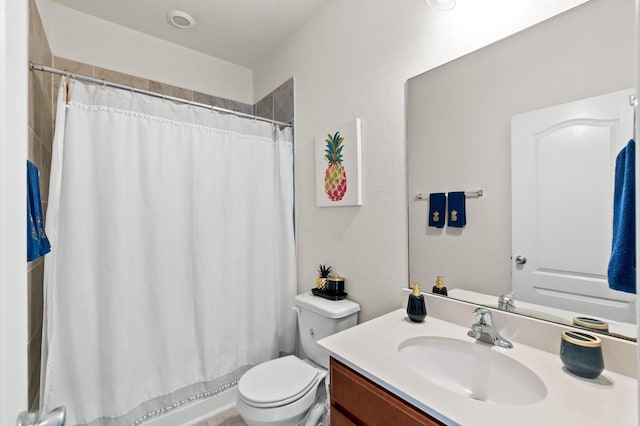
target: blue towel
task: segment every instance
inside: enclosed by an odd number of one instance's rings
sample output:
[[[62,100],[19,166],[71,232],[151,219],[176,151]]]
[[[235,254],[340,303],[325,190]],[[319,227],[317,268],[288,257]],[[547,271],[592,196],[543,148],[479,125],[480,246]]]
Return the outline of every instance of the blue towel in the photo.
[[[635,234],[635,142],[631,139],[625,148],[621,150],[616,159],[613,211],[613,229],[612,252],[608,268],[608,282],[611,289],[632,293],[636,294],[636,271]]]
[[[446,204],[446,198],[445,193],[431,193],[429,196],[429,215],[428,226],[433,227],[439,228],[443,228],[445,224],[446,216],[446,212],[445,208]]]
[[[29,161],[27,161],[27,260],[31,261],[50,252],[51,246],[45,233],[44,224],[44,218],[42,213],[42,209],[39,180],[39,172],[37,167]]]
[[[465,193],[461,191],[457,192],[448,192],[448,226],[461,228],[466,225],[466,213],[465,202],[466,200]]]

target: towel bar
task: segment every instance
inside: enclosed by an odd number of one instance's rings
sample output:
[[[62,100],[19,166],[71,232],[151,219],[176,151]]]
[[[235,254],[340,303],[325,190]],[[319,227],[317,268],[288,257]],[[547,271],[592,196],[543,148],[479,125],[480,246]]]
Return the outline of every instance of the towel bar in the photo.
[[[477,189],[479,190],[465,191],[465,197],[469,198],[470,197],[481,197],[485,194],[483,189]],[[416,199],[419,200],[428,200],[429,198],[429,193],[423,193],[425,192],[421,193],[417,193],[416,195]]]

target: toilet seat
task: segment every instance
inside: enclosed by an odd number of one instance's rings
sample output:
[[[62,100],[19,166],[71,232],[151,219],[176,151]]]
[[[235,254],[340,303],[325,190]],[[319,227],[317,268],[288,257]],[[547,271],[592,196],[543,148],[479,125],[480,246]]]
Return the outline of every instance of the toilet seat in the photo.
[[[259,408],[272,408],[290,404],[305,396],[310,390],[315,388],[324,376],[318,369],[294,356],[288,356],[268,361],[252,368],[243,375],[238,384],[238,395],[248,405]]]

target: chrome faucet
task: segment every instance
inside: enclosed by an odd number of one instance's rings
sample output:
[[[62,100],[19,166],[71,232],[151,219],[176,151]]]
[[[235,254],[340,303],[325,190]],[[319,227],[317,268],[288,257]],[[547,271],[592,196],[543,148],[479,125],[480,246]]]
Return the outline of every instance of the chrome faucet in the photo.
[[[478,318],[478,322],[473,324],[467,334],[471,337],[483,342],[498,346],[505,348],[512,348],[513,344],[501,336],[494,328],[492,322],[492,312],[485,308],[476,308],[473,314]]]
[[[502,294],[499,298],[498,303],[498,308],[502,310],[510,312],[514,312],[515,310],[515,298],[513,292],[511,292],[506,294]]]

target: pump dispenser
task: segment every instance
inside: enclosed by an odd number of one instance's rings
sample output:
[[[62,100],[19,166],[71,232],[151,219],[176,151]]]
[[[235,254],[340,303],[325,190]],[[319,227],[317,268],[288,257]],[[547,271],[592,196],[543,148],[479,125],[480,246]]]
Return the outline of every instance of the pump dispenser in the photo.
[[[444,277],[442,276],[437,276],[436,283],[432,289],[432,293],[439,294],[446,296],[448,295],[447,290],[447,289],[444,285]]]
[[[427,314],[424,296],[421,294],[419,284],[416,283],[412,285],[413,291],[409,296],[407,307],[407,313],[410,320],[414,322],[423,322]]]

